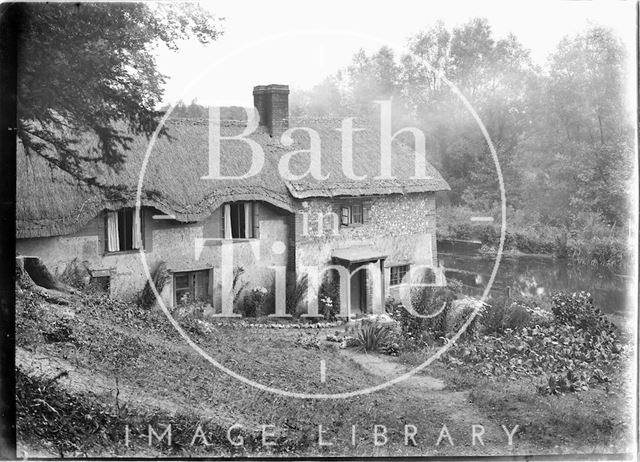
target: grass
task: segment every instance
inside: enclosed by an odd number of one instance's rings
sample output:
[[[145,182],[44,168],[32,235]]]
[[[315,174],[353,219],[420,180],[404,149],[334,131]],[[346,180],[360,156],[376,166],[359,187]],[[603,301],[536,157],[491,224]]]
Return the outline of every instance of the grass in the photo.
[[[465,434],[469,429],[464,421],[448,422],[446,399],[399,387],[347,400],[292,399],[255,389],[216,370],[181,340],[162,314],[111,300],[85,296],[81,303],[64,308],[48,304],[36,295],[25,293],[17,302],[17,334],[19,394],[18,435],[21,449],[57,456],[89,455],[93,456],[176,455],[276,454],[319,455],[419,455],[431,453],[475,454],[501,450],[466,446],[450,448],[433,447],[439,429],[445,421],[452,433]],[[293,391],[333,393],[367,387],[385,380],[368,373],[333,346],[325,342],[318,348],[305,348],[295,344],[301,330],[223,327],[215,327],[207,334],[194,330],[193,339],[225,366],[263,384]],[[246,439],[255,438],[262,425],[274,425],[278,444],[274,449],[248,444],[235,451],[220,439],[220,431],[238,423],[247,431]],[[147,446],[145,436],[147,424],[172,423],[174,439],[172,446]],[[401,433],[406,422],[435,433],[429,445],[417,447],[405,446]],[[206,422],[213,435],[213,445],[192,447],[188,442],[199,422]],[[381,448],[373,444],[372,428],[376,424],[388,427],[389,443]],[[321,447],[317,445],[319,423],[326,431],[322,438],[335,442],[333,446]],[[130,426],[135,444],[127,448],[123,442],[125,424]],[[327,378],[325,383],[320,382],[320,360],[326,361]],[[355,446],[350,442],[352,424],[359,428]],[[68,376],[53,380],[61,370],[68,371]],[[333,330],[318,330],[318,335],[325,335]]]
[[[630,250],[626,244],[626,236],[621,229],[606,225],[596,215],[584,213],[574,217],[569,225],[565,226],[544,223],[541,217],[520,211],[508,210],[504,250],[532,254],[547,254],[562,258],[569,258],[579,263],[605,266],[618,269],[623,268],[630,263]],[[499,245],[500,235],[500,211],[485,214],[495,219],[491,224],[473,224],[470,219],[479,214],[465,207],[443,207],[438,209],[438,239],[476,239],[481,241],[485,251],[495,251]]]
[[[535,382],[525,380],[513,381],[512,380],[478,380],[471,390],[470,399],[490,418],[505,422],[518,423],[520,427],[519,436],[524,439],[532,439],[545,446],[571,447],[574,452],[632,452],[633,435],[629,424],[634,420],[629,404],[632,396],[619,390],[630,389],[629,384],[616,386],[617,392],[605,389],[592,389],[584,392],[559,395],[541,396],[535,392]]]
[[[17,299],[18,427],[19,451],[46,456],[264,456],[275,455],[320,456],[457,455],[549,453],[581,447],[599,447],[618,440],[621,418],[614,414],[625,401],[622,397],[600,409],[596,403],[608,397],[601,390],[564,397],[537,397],[530,389],[514,394],[515,383],[480,380],[438,363],[427,372],[445,379],[447,390],[424,390],[401,383],[383,391],[346,400],[292,399],[255,389],[218,371],[185,344],[161,313],[90,295],[68,307],[53,305],[26,291]],[[184,327],[190,328],[193,340],[223,365],[260,383],[292,391],[333,393],[368,387],[385,381],[349,359],[349,355],[328,342],[318,341],[318,348],[307,348],[299,339],[302,330],[209,325],[207,329],[197,328],[190,318],[183,319]],[[593,421],[594,431],[579,432],[562,429],[569,417],[559,414],[570,411]],[[499,424],[518,422],[524,429],[513,448],[507,447]],[[160,433],[167,424],[172,426],[173,444],[148,444],[148,424]],[[469,438],[471,424],[486,424],[489,445],[473,447]],[[226,440],[226,429],[235,424],[241,425],[245,446],[234,447]],[[262,447],[261,425],[274,425],[276,447]],[[404,445],[404,425],[413,424],[419,429],[418,446]],[[374,446],[373,425],[385,425],[389,444]],[[442,425],[446,424],[456,446],[435,445]],[[212,445],[190,444],[199,424]],[[415,352],[398,358],[407,363],[422,363],[427,352]],[[578,401],[594,395],[592,406],[575,412]],[[321,339],[336,328],[303,332]],[[334,446],[318,446],[318,425],[323,425],[323,439]],[[326,383],[320,381],[320,360],[326,362]],[[351,441],[351,425],[358,427],[355,445]],[[130,430],[129,447],[124,442],[126,425]],[[543,436],[558,429],[559,439]]]
[[[469,399],[489,420],[504,423],[510,430],[516,424],[520,427],[516,433],[517,440],[552,449],[559,453],[617,453],[632,452],[634,439],[630,425],[635,417],[631,405],[634,389],[631,379],[622,372],[613,376],[610,384],[580,392],[556,395],[542,395],[537,392],[537,386],[542,384],[542,378],[481,377],[465,369],[448,367],[439,362],[430,371],[431,375],[444,380],[450,390],[468,392]],[[419,365],[434,352],[435,348],[402,353],[396,360],[412,367]]]

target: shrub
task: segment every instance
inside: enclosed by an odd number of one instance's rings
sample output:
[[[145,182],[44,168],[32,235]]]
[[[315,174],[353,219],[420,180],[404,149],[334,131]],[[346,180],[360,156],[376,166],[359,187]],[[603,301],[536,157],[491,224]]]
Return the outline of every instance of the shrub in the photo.
[[[152,273],[152,279],[155,287],[158,293],[161,293],[166,284],[171,279],[171,274],[168,270],[164,261],[161,261]],[[149,281],[147,281],[142,291],[138,297],[138,304],[143,308],[149,309],[154,305],[156,298],[154,293],[150,285]]]
[[[302,332],[299,332],[294,341],[295,344],[302,347],[306,349],[320,349],[319,338],[315,335],[310,334],[306,334]]]
[[[67,284],[77,289],[84,289],[87,285],[90,279],[88,270],[84,264],[80,264],[75,257],[71,262],[67,264],[63,272],[59,278],[60,282]]]
[[[383,345],[385,340],[389,334],[389,329],[376,323],[372,323],[367,325],[363,325],[359,330],[356,337],[358,349],[368,353],[371,352],[379,351]]]
[[[569,379],[583,377],[586,384],[596,384],[608,381],[605,371],[614,371],[619,368],[619,360],[627,350],[619,343],[615,334],[606,331],[590,332],[567,325],[551,325],[544,327],[538,326],[519,330],[505,329],[504,334],[485,336],[472,343],[466,344],[456,343],[442,359],[455,368],[466,367],[483,376],[536,377],[552,374],[560,382],[559,389],[572,390],[562,386],[562,381],[558,378],[561,374],[566,382],[569,371]],[[547,383],[551,390],[555,388],[552,380],[551,384]]]
[[[552,314],[539,306],[539,300],[525,297],[519,298],[497,297],[499,298],[492,299],[490,305],[483,311],[481,323],[483,334],[498,334],[503,333],[505,329],[520,329],[524,327],[532,327],[536,325],[545,326],[549,324],[552,318]]]
[[[505,297],[502,297],[491,300],[489,306],[485,309],[481,323],[485,334],[495,334],[503,332],[504,328],[504,321],[508,307],[508,299]]]
[[[308,287],[308,278],[306,274],[304,274],[299,278],[294,280],[287,286],[286,297],[286,313],[298,316],[298,307],[306,295]]]
[[[235,308],[237,306],[240,299],[240,296],[247,285],[249,283],[246,281],[241,282],[242,275],[244,274],[245,270],[243,267],[235,267],[233,270],[233,279],[232,283],[233,299],[233,304]]]
[[[334,273],[337,273],[334,269],[326,272],[323,280],[318,292],[318,296],[320,313],[328,320],[335,320],[340,311],[340,287],[339,280]]]
[[[455,297],[454,293],[450,288],[430,287],[424,288],[414,288],[411,292],[411,301],[414,311],[421,315],[430,314],[443,310],[437,315],[431,318],[424,318],[418,317],[409,312],[401,303],[390,301],[387,305],[387,310],[392,317],[399,322],[401,333],[408,348],[413,344],[415,347],[424,346],[427,342],[446,337],[447,331],[447,317],[451,308],[451,304]]]
[[[254,287],[244,298],[240,308],[241,314],[245,317],[258,317],[264,315],[264,305],[269,292],[265,287]]]
[[[598,333],[602,331],[611,333],[616,331],[615,327],[598,308],[594,306],[591,294],[587,292],[582,291],[570,294],[562,292],[557,293],[552,296],[552,310],[556,323],[563,325],[569,325],[593,333]]]
[[[529,307],[521,301],[515,301],[509,305],[509,310],[506,310],[503,323],[506,328],[519,330],[530,325],[532,320],[532,316],[528,309]]]

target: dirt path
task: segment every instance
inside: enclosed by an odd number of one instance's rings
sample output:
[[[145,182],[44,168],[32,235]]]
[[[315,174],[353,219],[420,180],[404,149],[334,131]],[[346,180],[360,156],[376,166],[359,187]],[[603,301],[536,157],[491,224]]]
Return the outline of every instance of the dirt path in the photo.
[[[482,438],[484,445],[490,450],[485,453],[501,455],[534,453],[537,451],[537,447],[517,442],[512,446],[508,446],[508,436],[502,427],[504,423],[510,432],[514,427],[506,422],[494,422],[484,415],[480,411],[470,400],[468,391],[455,391],[447,389],[444,380],[419,373],[395,385],[406,393],[406,406],[419,405],[437,415],[444,415],[443,424],[446,424],[456,446],[468,447],[474,445],[471,437],[473,425],[482,425],[484,432]],[[351,349],[343,349],[339,351],[356,364],[371,374],[387,381],[408,372],[410,368],[378,354],[367,354],[355,352]],[[445,454],[455,447],[443,448]],[[459,440],[459,435],[464,435],[463,439]]]
[[[389,360],[379,355],[373,354],[360,353],[347,349],[342,349],[341,352],[368,372],[373,375],[381,378],[385,380],[390,380],[403,374],[409,371],[409,369],[398,363]],[[446,386],[443,380],[432,377],[426,375],[416,374],[404,381],[403,385],[416,389],[425,390],[443,390]]]

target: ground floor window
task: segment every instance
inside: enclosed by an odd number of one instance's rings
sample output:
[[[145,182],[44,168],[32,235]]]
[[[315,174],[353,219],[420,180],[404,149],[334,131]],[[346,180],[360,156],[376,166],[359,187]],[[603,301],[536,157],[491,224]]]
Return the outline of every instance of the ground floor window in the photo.
[[[394,266],[390,268],[390,286],[400,285],[402,282],[405,276],[410,270],[410,265],[397,265],[399,266]]]
[[[143,235],[143,222],[142,217],[135,213],[136,208],[123,208],[118,211],[107,211],[107,251],[112,252],[129,251],[144,248]]]
[[[210,270],[201,270],[197,271],[181,272],[174,273],[174,296],[176,305],[185,305],[196,302],[211,303],[211,291]]]

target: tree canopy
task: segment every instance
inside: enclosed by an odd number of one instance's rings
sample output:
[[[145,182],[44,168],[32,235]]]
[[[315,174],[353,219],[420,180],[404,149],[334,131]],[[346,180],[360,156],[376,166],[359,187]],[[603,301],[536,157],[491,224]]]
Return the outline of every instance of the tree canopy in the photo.
[[[633,118],[625,102],[625,91],[627,52],[618,38],[607,28],[594,27],[574,37],[565,37],[543,67],[534,64],[527,49],[512,35],[497,39],[486,19],[475,19],[450,31],[441,23],[410,38],[407,52],[398,57],[386,47],[370,54],[361,51],[354,55],[351,65],[328,78],[310,91],[292,93],[293,113],[309,113],[314,115],[365,116],[373,111],[373,99],[392,98],[393,120],[397,127],[417,126],[426,134],[428,154],[453,189],[441,200],[470,207],[479,212],[495,209],[499,201],[498,180],[488,147],[476,123],[458,98],[442,80],[443,75],[462,92],[477,112],[488,131],[496,148],[506,186],[509,206],[533,215],[531,220],[564,225],[583,212],[596,214],[610,224],[621,223],[627,215],[627,193],[632,172],[633,138]]]
[[[221,34],[221,21],[194,3],[74,3],[20,4],[18,74],[18,118],[17,135],[23,144],[28,155],[35,154],[88,184],[97,184],[96,177],[90,175],[88,165],[104,164],[116,169],[121,165],[132,134],[151,134],[157,127],[161,113],[156,109],[162,97],[165,77],[157,71],[154,51],[163,44],[176,51],[180,40],[194,37],[204,44],[214,40]],[[95,134],[99,143],[93,153],[79,152],[75,147],[75,139],[87,133]]]

